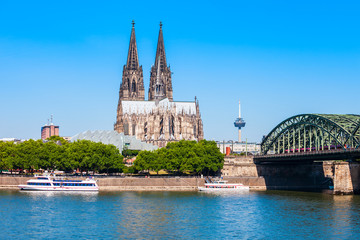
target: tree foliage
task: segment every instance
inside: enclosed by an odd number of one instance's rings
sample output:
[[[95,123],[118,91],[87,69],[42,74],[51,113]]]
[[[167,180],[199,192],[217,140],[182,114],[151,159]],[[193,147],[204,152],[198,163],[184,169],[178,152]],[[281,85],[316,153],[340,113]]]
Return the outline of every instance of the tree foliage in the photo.
[[[7,142],[0,142],[0,171],[7,169],[18,169],[30,171],[30,172],[41,169],[46,170],[59,170],[71,172],[78,168],[81,172],[86,171],[102,172],[111,173],[122,172],[124,168],[123,157],[115,146],[92,142],[87,140],[83,140],[70,143],[59,137],[50,137],[46,143],[41,140],[29,140],[21,143]]]
[[[215,142],[203,140],[199,142],[181,140],[183,141],[168,143],[166,147],[153,151],[140,151],[140,152],[129,150],[123,153],[129,156],[138,154],[133,166],[126,168],[123,162],[123,157],[115,146],[83,140],[70,143],[59,137],[51,137],[44,142],[41,140],[29,140],[21,143],[7,142],[0,142],[0,171],[13,169],[26,170],[30,172],[41,169],[50,171],[57,170],[72,172],[78,168],[81,172],[116,173],[122,172],[129,173],[134,173],[140,170],[144,172],[166,170],[170,173],[177,175],[186,174],[204,174],[209,175],[214,174],[220,170],[223,166],[224,156],[217,147]]]
[[[141,150],[133,150],[125,148],[124,149],[122,152],[122,155],[125,157],[133,157],[138,155],[140,151]]]
[[[224,155],[219,150],[215,142],[203,140],[199,142],[181,140],[183,141],[168,143],[166,147],[153,151],[141,151],[134,162],[135,169],[139,171],[153,171],[166,170],[175,174],[193,173],[194,174],[205,174],[207,175],[216,173],[223,167],[224,159]]]

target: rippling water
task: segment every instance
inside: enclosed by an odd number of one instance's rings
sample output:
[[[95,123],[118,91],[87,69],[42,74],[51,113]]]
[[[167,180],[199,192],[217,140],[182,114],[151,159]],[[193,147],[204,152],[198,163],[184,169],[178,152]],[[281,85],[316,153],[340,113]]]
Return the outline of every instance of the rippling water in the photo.
[[[317,193],[288,192],[272,191],[225,195],[216,195],[207,193],[187,192],[147,192],[71,193],[22,192],[16,191],[0,191],[0,239],[16,239],[20,238],[37,239],[141,239],[242,239],[348,239],[360,237],[360,196],[335,196]]]

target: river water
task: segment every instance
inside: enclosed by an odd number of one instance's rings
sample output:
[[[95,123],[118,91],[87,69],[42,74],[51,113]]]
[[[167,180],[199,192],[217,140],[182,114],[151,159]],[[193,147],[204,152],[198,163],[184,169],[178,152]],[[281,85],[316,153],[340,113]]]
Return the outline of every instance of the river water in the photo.
[[[7,191],[1,190],[0,195],[0,239],[7,239],[111,239],[316,239],[358,239],[360,235],[360,196],[336,196],[318,193],[312,193],[277,191],[255,192],[221,195],[193,192],[111,192],[89,193],[64,193]]]

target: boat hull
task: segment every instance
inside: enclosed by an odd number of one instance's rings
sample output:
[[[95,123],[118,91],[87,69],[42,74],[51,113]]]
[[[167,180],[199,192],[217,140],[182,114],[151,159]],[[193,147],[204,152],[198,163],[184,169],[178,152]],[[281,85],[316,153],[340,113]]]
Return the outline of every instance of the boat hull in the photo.
[[[23,191],[82,191],[80,192],[85,191],[87,192],[92,191],[99,191],[98,187],[88,187],[84,188],[80,187],[60,187],[48,186],[44,187],[24,185],[18,185],[19,189]]]
[[[249,191],[249,187],[247,186],[240,186],[242,187],[232,188],[214,188],[198,187],[199,192],[200,191],[213,192],[236,192],[245,191]]]

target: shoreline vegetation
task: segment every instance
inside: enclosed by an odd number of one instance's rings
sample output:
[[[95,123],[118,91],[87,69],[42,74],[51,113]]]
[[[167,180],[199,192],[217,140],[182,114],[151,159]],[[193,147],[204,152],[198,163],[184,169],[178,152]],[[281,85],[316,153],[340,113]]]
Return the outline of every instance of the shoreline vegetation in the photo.
[[[95,174],[110,175],[108,176],[123,174],[137,176],[148,176],[152,175],[173,176],[178,176],[215,175],[222,169],[224,162],[224,156],[219,150],[214,141],[210,141],[202,140],[198,142],[181,140],[182,141],[168,143],[166,147],[158,149],[154,151],[138,151],[125,149],[122,153],[113,145],[93,142],[86,140],[82,140],[74,142],[68,142],[62,138],[57,136],[53,136],[46,141],[38,140],[28,140],[22,143],[6,142],[0,142],[0,173],[7,173],[21,175],[31,175],[45,170],[49,172],[58,171],[62,171],[68,174]],[[125,165],[127,158],[136,158],[131,165]]]

